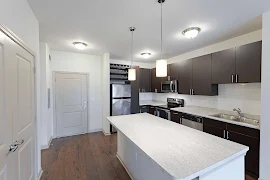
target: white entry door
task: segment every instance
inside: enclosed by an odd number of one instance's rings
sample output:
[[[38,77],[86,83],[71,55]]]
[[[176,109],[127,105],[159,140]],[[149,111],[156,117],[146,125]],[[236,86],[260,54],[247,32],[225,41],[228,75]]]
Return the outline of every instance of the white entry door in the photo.
[[[87,87],[87,74],[71,73],[56,73],[55,85],[56,109],[56,131],[57,137],[71,136],[74,135],[87,133],[88,100]]]
[[[34,129],[35,125],[34,116],[34,64],[34,57],[20,46],[10,39],[0,31],[0,107],[0,180],[34,180],[35,168],[34,164],[35,160],[35,140]]]

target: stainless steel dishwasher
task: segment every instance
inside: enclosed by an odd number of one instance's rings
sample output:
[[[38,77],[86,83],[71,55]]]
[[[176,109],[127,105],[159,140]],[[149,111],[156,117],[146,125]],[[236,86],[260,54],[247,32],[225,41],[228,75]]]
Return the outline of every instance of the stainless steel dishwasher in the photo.
[[[182,114],[181,121],[182,125],[195,129],[201,131],[203,131],[203,117],[196,116],[194,115],[186,114]]]

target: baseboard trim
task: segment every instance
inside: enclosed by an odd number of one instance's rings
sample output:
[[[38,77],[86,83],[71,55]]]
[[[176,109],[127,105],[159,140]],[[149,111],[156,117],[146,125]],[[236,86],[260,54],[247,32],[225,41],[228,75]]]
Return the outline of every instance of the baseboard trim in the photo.
[[[48,149],[49,149],[51,143],[53,138],[53,137],[52,135],[47,145],[41,145],[41,150]]]
[[[128,174],[130,176],[131,180],[135,180],[134,179],[131,175],[127,168],[121,159],[118,154],[116,156],[117,158],[120,162]]]
[[[42,168],[38,174],[38,180],[40,180],[43,173],[43,172]]]
[[[92,130],[88,130],[88,133],[92,133],[104,131],[101,129],[94,129]]]
[[[104,136],[108,136],[112,134],[110,133],[105,133],[103,129],[102,131],[104,135]]]

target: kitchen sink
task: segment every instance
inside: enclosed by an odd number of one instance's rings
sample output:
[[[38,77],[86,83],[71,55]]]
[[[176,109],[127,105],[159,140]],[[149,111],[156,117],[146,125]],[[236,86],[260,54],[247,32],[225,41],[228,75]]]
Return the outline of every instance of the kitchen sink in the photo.
[[[210,116],[219,118],[233,121],[246,123],[248,124],[255,125],[255,126],[259,125],[259,121],[258,120],[249,118],[243,117],[232,115],[231,115],[220,113],[221,114],[210,115]]]

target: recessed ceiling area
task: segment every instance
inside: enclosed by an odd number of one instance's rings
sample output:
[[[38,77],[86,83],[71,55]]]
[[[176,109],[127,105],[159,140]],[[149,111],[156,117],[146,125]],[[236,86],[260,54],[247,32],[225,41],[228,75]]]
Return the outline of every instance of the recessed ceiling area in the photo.
[[[129,60],[130,52],[130,36],[129,27],[133,26],[137,28],[134,34],[134,61],[151,62],[159,59],[160,53],[160,4],[155,0],[82,0],[78,1],[70,0],[28,0],[30,5],[38,19],[40,24],[40,41],[47,42],[51,49],[65,51],[100,55],[106,52],[110,52],[112,59],[125,60]],[[163,5],[163,46],[164,58],[168,58],[193,50],[257,30],[262,28],[261,14],[270,10],[270,1],[268,0],[199,0],[167,0]],[[190,27],[200,27],[201,31],[197,37],[193,39],[187,39],[181,32]],[[83,52],[74,48],[73,42],[85,42],[88,46]],[[145,52],[149,52],[152,55],[146,59],[140,55]]]

